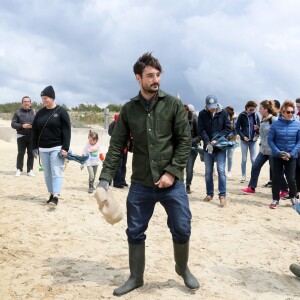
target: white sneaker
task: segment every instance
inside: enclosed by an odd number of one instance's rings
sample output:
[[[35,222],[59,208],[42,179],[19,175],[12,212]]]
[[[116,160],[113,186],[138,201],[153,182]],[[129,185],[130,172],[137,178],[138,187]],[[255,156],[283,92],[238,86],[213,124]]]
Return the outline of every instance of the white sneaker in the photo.
[[[16,174],[15,172],[15,176],[19,177],[21,174],[22,173],[20,169],[17,169]]]
[[[33,171],[34,170],[31,170],[26,174],[31,177],[35,177],[36,176]]]
[[[240,183],[244,183],[246,181],[246,177],[244,176],[242,176],[242,178],[240,182]]]
[[[226,176],[229,178],[231,178],[232,174],[231,172],[228,172]]]

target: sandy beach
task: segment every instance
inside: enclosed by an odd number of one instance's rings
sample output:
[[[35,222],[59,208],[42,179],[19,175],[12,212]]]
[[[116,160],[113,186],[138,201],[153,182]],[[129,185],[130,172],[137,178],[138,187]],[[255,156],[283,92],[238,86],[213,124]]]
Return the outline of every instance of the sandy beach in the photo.
[[[92,195],[88,193],[88,174],[85,167],[82,171],[78,163],[68,162],[64,174],[62,198],[57,208],[49,208],[46,204],[48,197],[43,175],[39,170],[38,163],[35,159],[34,171],[37,177],[30,177],[23,173],[20,177],[14,177],[17,151],[16,136],[15,130],[11,129],[9,121],[0,120],[0,180],[1,184],[0,203],[0,299],[113,299],[112,291],[129,277],[126,231],[126,199],[129,188],[119,189],[112,188],[115,198],[120,202],[125,216],[123,220],[113,226],[105,222]],[[201,201],[205,197],[204,162],[196,161],[192,192],[189,198],[193,217],[189,266],[200,282],[201,288],[194,293],[185,287],[182,278],[175,273],[171,235],[166,224],[166,213],[158,202],[147,232],[145,282],[144,286],[122,297],[124,299],[300,299],[300,280],[292,275],[288,268],[291,263],[300,263],[300,217],[291,207],[289,201],[282,201],[278,209],[270,210],[268,206],[271,200],[271,189],[262,187],[268,180],[268,163],[263,167],[256,195],[244,195],[239,191],[247,184],[240,184],[240,167],[241,157],[240,148],[236,148],[234,155],[234,166],[232,177],[227,180],[228,204],[224,209],[220,207],[216,197],[210,204]],[[87,140],[88,128],[72,129],[71,150],[80,154]],[[105,153],[108,147],[109,137],[103,128],[94,129],[100,134],[100,143]],[[131,155],[130,153],[127,168],[127,181],[130,182],[131,168]],[[251,167],[248,160],[247,171],[247,179],[249,179]]]

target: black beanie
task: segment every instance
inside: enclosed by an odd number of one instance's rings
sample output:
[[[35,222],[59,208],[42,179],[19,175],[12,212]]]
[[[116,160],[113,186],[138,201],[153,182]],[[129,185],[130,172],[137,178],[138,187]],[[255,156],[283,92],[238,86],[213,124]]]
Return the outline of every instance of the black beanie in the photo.
[[[41,92],[41,96],[46,96],[50,98],[55,99],[55,92],[52,86],[48,86]]]

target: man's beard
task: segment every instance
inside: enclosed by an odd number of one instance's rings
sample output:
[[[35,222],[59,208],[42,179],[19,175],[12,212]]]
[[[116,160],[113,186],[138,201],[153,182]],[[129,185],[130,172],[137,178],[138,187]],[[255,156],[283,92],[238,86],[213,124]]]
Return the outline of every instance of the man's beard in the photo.
[[[159,88],[161,86],[157,83],[158,84],[154,84],[150,85],[150,88],[146,88],[146,87],[142,85],[143,90],[147,93],[152,94],[158,93],[157,92]],[[156,89],[155,87],[155,90],[151,89],[152,86],[159,87]]]

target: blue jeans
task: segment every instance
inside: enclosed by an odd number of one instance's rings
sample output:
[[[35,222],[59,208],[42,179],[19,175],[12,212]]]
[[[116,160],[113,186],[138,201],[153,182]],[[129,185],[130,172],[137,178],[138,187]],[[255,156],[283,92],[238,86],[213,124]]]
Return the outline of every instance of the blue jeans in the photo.
[[[193,173],[194,165],[196,159],[198,155],[198,152],[193,150],[191,150],[186,167],[186,185],[191,185],[193,177]]]
[[[171,232],[173,241],[179,244],[184,244],[188,242],[191,234],[191,215],[188,198],[185,189],[183,182],[176,182],[171,187],[163,189],[161,189],[154,187],[146,187],[138,183],[131,183],[127,199],[127,223],[128,227],[126,231],[129,243],[136,244],[140,244],[144,242],[146,238],[145,232],[148,228],[148,224],[153,214],[154,208],[157,202],[160,202],[163,207],[164,207],[168,217],[167,220],[167,224]]]
[[[233,153],[235,149],[236,148],[230,147],[232,148],[227,149],[226,153],[227,159],[227,171],[230,172],[232,171],[233,154]]]
[[[54,150],[56,151],[46,152],[40,152],[39,154],[41,159],[42,165],[44,172],[44,176],[47,188],[49,193],[54,194],[60,194],[62,189],[62,169],[64,160],[58,157],[59,150]]]
[[[252,164],[254,163],[256,156],[256,141],[249,142],[241,141],[242,160],[241,166],[242,174],[243,177],[246,177],[246,165],[247,161],[248,149],[250,150],[250,159]]]
[[[274,171],[273,170],[273,157],[270,155],[265,155],[260,152],[259,152],[252,166],[251,173],[251,177],[250,181],[248,185],[249,187],[256,188],[261,169],[265,162],[269,160],[270,166],[270,170]],[[284,173],[283,172],[279,175],[280,181],[280,189],[283,190],[288,190],[288,186],[284,177]]]
[[[214,195],[214,191],[213,172],[213,168],[215,160],[215,158],[217,163],[218,179],[218,184],[219,196],[226,196],[226,178],[225,174],[226,156],[226,151],[219,151],[219,152],[211,154],[204,152],[205,171],[206,191],[207,195],[211,196],[212,198]]]

